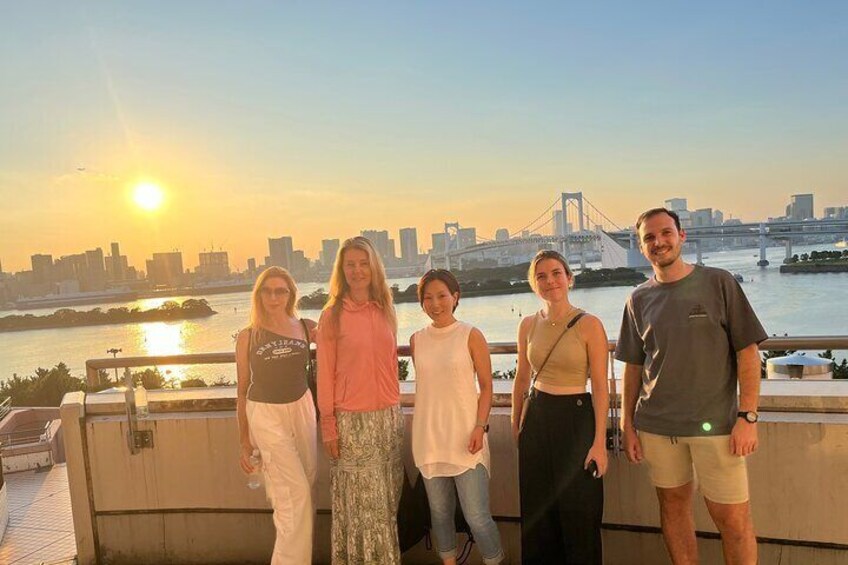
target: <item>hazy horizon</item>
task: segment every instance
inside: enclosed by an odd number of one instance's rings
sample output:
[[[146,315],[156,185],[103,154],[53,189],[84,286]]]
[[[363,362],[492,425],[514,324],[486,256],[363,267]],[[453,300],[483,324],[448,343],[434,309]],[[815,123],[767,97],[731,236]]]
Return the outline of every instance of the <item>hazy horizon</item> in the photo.
[[[221,248],[229,252],[230,265],[243,271],[248,256],[263,261],[268,237],[293,236],[295,246],[316,259],[322,239],[344,238],[366,229],[418,228],[419,247],[429,248],[430,233],[455,220],[489,238],[500,226],[515,231],[542,212],[560,192],[580,191],[618,225],[631,225],[639,211],[674,197],[687,197],[690,209],[712,207],[747,222],[782,215],[791,194],[814,193],[816,216],[827,206],[848,206],[848,110],[847,5],[836,2],[745,5],[727,2],[700,5],[651,2],[569,6],[554,2],[389,3],[147,2],[142,4],[42,1],[7,7],[0,25],[0,200],[3,204],[0,257],[5,272],[28,269],[33,253],[65,255],[120,242],[122,251],[140,269],[153,252],[181,249],[186,266],[195,264],[198,251]],[[131,199],[134,188],[142,180],[163,187],[162,207],[146,212]]]

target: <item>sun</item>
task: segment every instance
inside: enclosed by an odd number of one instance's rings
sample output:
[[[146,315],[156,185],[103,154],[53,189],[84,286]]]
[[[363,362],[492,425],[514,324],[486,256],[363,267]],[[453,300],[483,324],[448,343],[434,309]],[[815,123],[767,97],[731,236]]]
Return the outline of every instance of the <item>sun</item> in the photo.
[[[136,185],[133,192],[133,200],[139,207],[147,211],[154,211],[161,207],[164,199],[164,193],[161,187],[156,184],[147,182],[143,182]]]

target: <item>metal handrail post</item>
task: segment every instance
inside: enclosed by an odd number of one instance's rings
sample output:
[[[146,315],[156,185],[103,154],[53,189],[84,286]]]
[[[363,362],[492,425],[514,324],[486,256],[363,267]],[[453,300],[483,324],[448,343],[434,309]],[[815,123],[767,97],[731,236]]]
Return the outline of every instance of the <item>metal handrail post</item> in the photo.
[[[140,451],[136,444],[135,439],[137,428],[137,419],[136,412],[135,393],[132,380],[132,374],[128,366],[126,367],[124,373],[125,396],[126,406],[126,412],[128,424],[127,439],[129,449],[131,454],[136,454]]]

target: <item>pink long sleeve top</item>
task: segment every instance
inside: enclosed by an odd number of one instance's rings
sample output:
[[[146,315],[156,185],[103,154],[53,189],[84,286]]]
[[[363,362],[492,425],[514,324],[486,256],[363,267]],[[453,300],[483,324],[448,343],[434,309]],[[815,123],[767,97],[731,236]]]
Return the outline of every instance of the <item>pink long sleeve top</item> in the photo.
[[[371,301],[359,306],[349,299],[344,299],[340,313],[338,330],[333,329],[330,311],[324,311],[320,318],[316,339],[318,367],[318,402],[323,442],[338,439],[336,411],[360,412],[381,410],[398,404],[400,399],[398,376],[397,343],[394,329],[386,318],[380,306]]]

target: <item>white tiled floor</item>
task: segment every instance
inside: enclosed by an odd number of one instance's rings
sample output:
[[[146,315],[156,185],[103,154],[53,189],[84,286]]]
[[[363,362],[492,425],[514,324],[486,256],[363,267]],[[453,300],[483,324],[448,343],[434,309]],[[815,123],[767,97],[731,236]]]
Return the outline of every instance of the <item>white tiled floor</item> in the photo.
[[[8,527],[0,545],[0,563],[8,565],[32,565],[44,563],[72,562],[76,551],[66,468],[65,464],[57,464],[47,471],[38,472],[34,471],[7,474],[5,477],[10,515]]]

